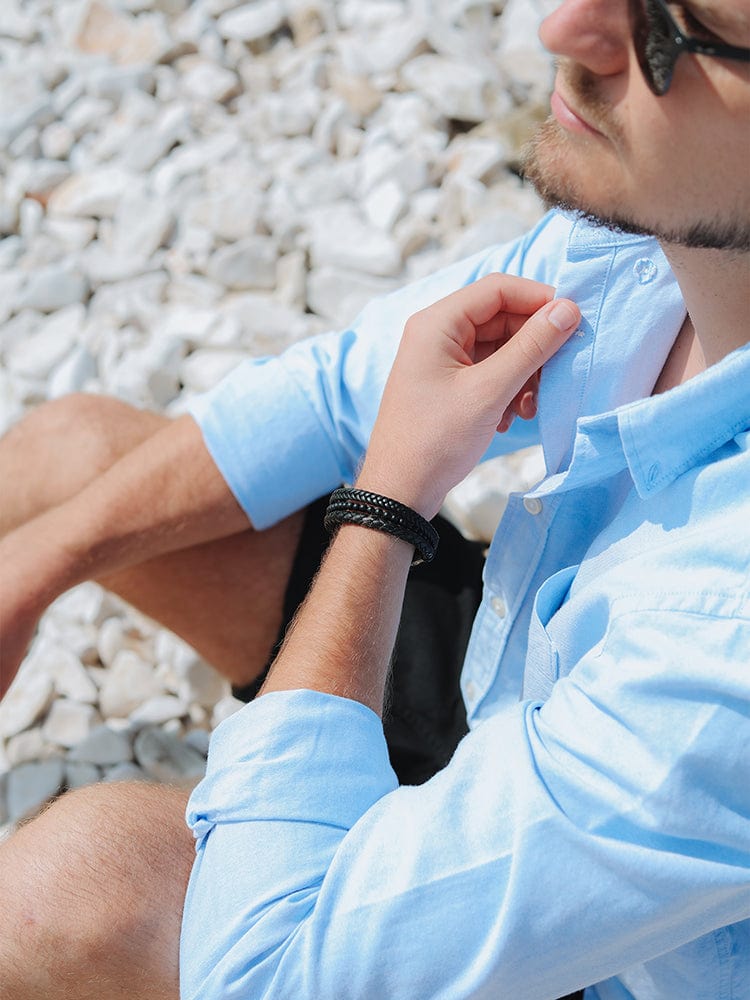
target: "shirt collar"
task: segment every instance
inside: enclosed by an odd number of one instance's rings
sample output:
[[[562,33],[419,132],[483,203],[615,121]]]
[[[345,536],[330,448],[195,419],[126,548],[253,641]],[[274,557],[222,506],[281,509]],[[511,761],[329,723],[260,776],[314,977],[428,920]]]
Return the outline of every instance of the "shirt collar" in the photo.
[[[747,344],[689,381],[661,395],[640,400],[620,408],[617,417],[624,455],[639,495],[645,498],[667,487],[680,475],[700,462],[750,426],[750,344]]]
[[[531,495],[540,497],[599,482],[627,468],[639,495],[644,499],[659,492],[683,474],[750,427],[750,347],[748,343],[699,375],[663,394],[647,397],[599,415],[580,418],[577,423],[571,460],[567,469],[544,480]]]

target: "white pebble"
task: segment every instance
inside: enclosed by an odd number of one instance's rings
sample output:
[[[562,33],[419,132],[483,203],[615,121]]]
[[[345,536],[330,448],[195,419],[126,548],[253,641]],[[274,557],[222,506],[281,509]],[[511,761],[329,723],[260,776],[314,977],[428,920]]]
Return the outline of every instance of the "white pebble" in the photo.
[[[96,725],[101,722],[101,718],[96,708],[92,705],[61,698],[53,703],[41,730],[43,738],[49,743],[68,748],[72,747],[84,740]]]
[[[100,702],[102,713],[107,717],[125,717],[138,708],[141,703],[161,693],[161,687],[152,666],[132,650],[124,649],[116,653],[112,662],[109,675],[105,680],[100,691]]]
[[[24,670],[19,672],[8,691],[0,703],[0,737],[9,738],[32,726],[48,709],[55,694],[52,680],[43,673],[32,670]]]
[[[159,725],[172,720],[178,720],[188,715],[190,703],[182,698],[171,695],[157,695],[140,704],[130,715],[130,721],[134,726],[151,725]]]

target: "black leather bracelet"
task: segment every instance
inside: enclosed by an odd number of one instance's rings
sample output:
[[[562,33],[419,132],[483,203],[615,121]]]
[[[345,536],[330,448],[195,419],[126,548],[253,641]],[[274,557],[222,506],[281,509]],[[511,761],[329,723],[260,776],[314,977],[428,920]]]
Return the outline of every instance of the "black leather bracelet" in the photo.
[[[432,561],[437,551],[439,536],[435,528],[424,518],[406,505],[387,497],[367,491],[342,486],[331,495],[324,519],[324,526],[328,532],[333,532],[341,523],[350,523],[385,532],[403,540],[414,546],[416,551],[412,565]]]

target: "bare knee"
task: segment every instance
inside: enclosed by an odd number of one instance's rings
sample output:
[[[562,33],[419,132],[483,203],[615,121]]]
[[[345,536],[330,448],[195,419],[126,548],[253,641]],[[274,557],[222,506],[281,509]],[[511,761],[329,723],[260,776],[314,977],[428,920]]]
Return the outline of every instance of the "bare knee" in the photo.
[[[183,821],[187,792],[163,786],[134,783],[95,786],[66,794],[48,810],[0,846],[0,995],[9,1000],[30,1000],[43,995],[48,1000],[93,1000],[100,997],[160,1000],[178,1000],[178,951],[183,901],[193,857],[193,841]]]
[[[116,399],[104,396],[76,393],[42,404],[26,416],[0,440],[0,478],[4,482],[3,509],[0,515],[0,536],[48,509],[65,501],[77,493],[129,451],[162,428],[170,419],[155,413],[138,409]]]
[[[8,439],[14,434],[17,441],[39,445],[47,444],[57,449],[74,441],[77,452],[81,452],[96,472],[101,472],[120,457],[164,426],[169,418],[147,410],[139,409],[113,397],[83,393],[73,393],[42,404],[32,411],[9,432]]]

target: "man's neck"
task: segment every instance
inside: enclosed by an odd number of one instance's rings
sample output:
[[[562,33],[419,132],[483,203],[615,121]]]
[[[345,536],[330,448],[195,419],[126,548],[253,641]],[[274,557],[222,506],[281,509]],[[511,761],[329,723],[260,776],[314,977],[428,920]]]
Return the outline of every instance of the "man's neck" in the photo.
[[[685,381],[703,368],[713,365],[730,353],[750,341],[750,255],[714,250],[698,250],[666,245],[663,248],[682,291],[689,318],[680,334],[683,354],[689,346],[690,363],[685,365]]]
[[[652,391],[653,395],[660,394],[681,384],[705,370],[707,366],[701,345],[696,336],[689,315],[685,320],[676,338],[657,381]]]

